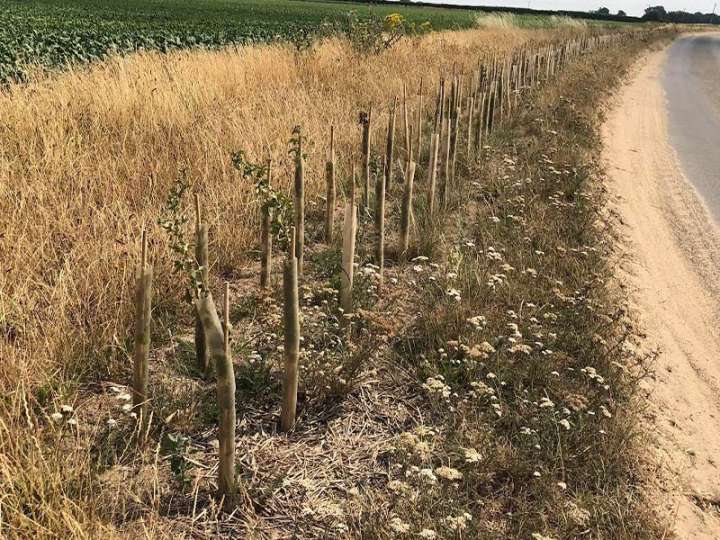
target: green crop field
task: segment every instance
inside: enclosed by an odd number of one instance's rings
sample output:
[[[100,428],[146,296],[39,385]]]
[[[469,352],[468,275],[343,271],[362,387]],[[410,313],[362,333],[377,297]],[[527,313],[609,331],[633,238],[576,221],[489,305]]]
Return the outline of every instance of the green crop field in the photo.
[[[284,40],[296,42],[300,46],[316,33],[344,25],[349,12],[354,11],[360,19],[372,17],[381,18],[391,13],[401,13],[410,25],[429,22],[433,30],[473,27],[480,12],[470,10],[409,6],[373,5],[343,1],[280,0],[0,0],[0,81],[23,78],[29,66],[35,64],[48,68],[100,59],[112,52],[122,53],[145,49],[165,51],[178,48],[193,47],[215,48],[230,44],[245,44]],[[507,15],[514,27],[546,27],[558,24],[552,16],[524,15]]]
[[[48,67],[103,58],[110,51],[125,52],[143,49],[169,50],[174,48],[199,46],[212,48],[229,44],[243,44],[285,39],[302,41],[326,24],[341,23],[349,10],[356,10],[360,17],[367,17],[371,12],[379,16],[399,11],[410,22],[420,23],[429,21],[434,29],[460,28],[472,26],[476,14],[468,10],[383,6],[370,8],[366,5],[347,2],[320,2],[296,0],[34,0],[26,1],[0,0],[0,79],[21,78],[29,62]]]

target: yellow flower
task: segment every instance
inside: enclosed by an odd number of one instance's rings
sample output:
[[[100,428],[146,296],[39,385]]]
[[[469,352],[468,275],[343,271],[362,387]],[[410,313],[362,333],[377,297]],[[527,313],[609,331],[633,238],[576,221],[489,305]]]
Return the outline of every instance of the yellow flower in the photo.
[[[393,13],[386,16],[384,20],[386,26],[390,29],[394,29],[403,24],[405,20],[403,16],[397,13]]]

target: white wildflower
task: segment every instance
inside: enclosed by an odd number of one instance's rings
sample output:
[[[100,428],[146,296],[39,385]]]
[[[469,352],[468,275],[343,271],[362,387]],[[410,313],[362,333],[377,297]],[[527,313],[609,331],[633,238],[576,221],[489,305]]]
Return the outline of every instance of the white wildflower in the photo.
[[[427,468],[423,469],[420,469],[417,474],[419,479],[424,482],[428,484],[433,485],[437,482],[437,478],[431,469]]]
[[[533,540],[556,540],[555,538],[548,536],[542,534],[538,532],[531,534]]]
[[[467,319],[467,321],[477,329],[480,329],[486,326],[487,322],[487,318],[481,315],[478,315]]]
[[[472,448],[463,448],[464,453],[465,457],[465,461],[468,463],[476,463],[482,460],[482,456],[476,449]]]
[[[461,294],[459,290],[452,288],[448,288],[446,291],[446,295],[454,299],[455,301],[460,302],[461,298]]]
[[[399,480],[391,480],[387,485],[388,489],[394,493],[400,495],[398,494],[403,494],[408,492],[411,490],[410,486],[406,483]]]
[[[549,398],[545,397],[544,397],[540,399],[539,406],[541,408],[551,408],[555,406],[554,402],[552,402]]]
[[[436,377],[430,377],[425,381],[427,382],[421,386],[429,393],[432,394],[436,394],[445,398],[449,398],[450,394],[450,387],[445,384],[442,380],[441,375]]]
[[[410,530],[410,525],[404,522],[398,517],[394,517],[389,520],[388,526],[395,532],[402,534],[408,533]]]
[[[461,472],[456,469],[449,467],[443,466],[435,469],[435,475],[446,480],[451,481],[458,481],[462,480],[463,476]]]
[[[517,344],[508,349],[510,353],[517,354],[523,354],[528,355],[532,352],[532,348],[528,345],[522,344]]]
[[[467,523],[472,520],[472,516],[466,512],[456,517],[451,516],[445,517],[444,521],[451,530],[458,531],[464,530],[467,526]]]

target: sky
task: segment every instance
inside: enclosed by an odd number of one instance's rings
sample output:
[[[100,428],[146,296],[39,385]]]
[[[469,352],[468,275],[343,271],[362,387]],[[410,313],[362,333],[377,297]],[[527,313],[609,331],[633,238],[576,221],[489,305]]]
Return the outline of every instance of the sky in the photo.
[[[442,0],[442,3],[466,5],[482,5],[516,7],[528,7],[537,9],[585,11],[595,10],[601,7],[606,7],[614,13],[622,9],[629,15],[640,16],[644,13],[644,9],[650,5],[663,5],[667,11],[681,10],[691,12],[699,11],[705,13],[712,12],[715,0],[654,0],[650,3],[642,0],[489,0],[485,1],[469,0]],[[440,0],[427,0],[431,2]]]

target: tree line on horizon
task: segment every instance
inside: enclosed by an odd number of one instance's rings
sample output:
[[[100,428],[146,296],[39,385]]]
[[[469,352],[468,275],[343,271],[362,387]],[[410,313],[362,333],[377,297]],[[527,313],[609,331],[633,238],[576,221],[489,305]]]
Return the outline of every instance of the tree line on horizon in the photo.
[[[662,5],[652,6],[645,9],[644,15],[642,16],[642,20],[663,22],[682,23],[720,24],[720,17],[714,13],[705,13],[697,12],[691,13],[683,11],[666,11]]]
[[[664,6],[659,5],[657,6],[650,6],[646,8],[644,14],[641,19],[647,21],[669,22],[678,23],[720,24],[720,16],[713,13],[709,14],[705,14],[700,12],[691,13],[683,11],[675,11],[667,12]],[[606,7],[602,7],[592,13],[602,16],[611,16],[610,10]],[[620,9],[616,15],[622,17],[626,16],[626,12]]]
[[[694,24],[720,24],[720,16],[712,13],[677,11],[667,11],[662,5],[654,6],[648,6],[641,17],[629,16],[623,9],[614,14],[606,7],[584,12],[563,10],[539,10],[530,8],[484,5],[444,4],[442,0],[341,0],[345,1],[358,1],[369,4],[390,4],[394,5],[443,7],[453,9],[470,9],[480,11],[494,11],[524,14],[553,15],[565,15],[570,17],[631,22],[642,21],[649,21]]]

